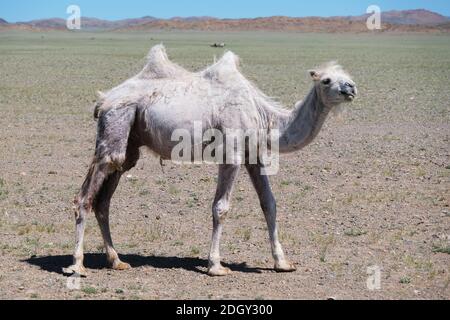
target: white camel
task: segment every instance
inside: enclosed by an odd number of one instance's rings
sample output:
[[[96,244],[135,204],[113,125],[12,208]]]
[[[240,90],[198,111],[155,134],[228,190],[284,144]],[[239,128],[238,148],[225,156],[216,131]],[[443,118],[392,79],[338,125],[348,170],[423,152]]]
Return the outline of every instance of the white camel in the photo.
[[[113,246],[109,224],[109,209],[111,198],[123,173],[133,168],[139,159],[139,149],[145,146],[165,160],[172,160],[172,151],[178,142],[171,139],[173,131],[181,128],[193,132],[195,122],[202,124],[202,130],[215,129],[225,133],[226,128],[249,130],[279,130],[279,152],[284,153],[298,151],[313,141],[319,132],[329,112],[339,104],[353,101],[357,93],[355,84],[350,77],[339,65],[332,63],[310,72],[314,85],[303,101],[297,103],[292,111],[284,108],[265,95],[239,72],[239,58],[229,51],[215,64],[201,72],[192,73],[169,61],[164,47],[160,45],[150,49],[147,64],[139,74],[101,96],[95,110],[95,117],[99,119],[95,155],[84,183],[76,200],[76,245],[73,265],[64,269],[65,273],[87,275],[83,263],[83,246],[86,217],[89,212],[94,211],[103,236],[107,259],[113,269],[120,270],[130,269],[130,265],[121,261]],[[232,272],[221,264],[219,245],[224,219],[230,208],[230,197],[241,165],[235,163],[219,165],[218,184],[212,208],[213,220],[213,232],[209,260],[208,274],[212,276],[223,276]],[[270,187],[268,177],[263,174],[264,165],[260,162],[253,164],[244,162],[258,195],[267,223],[276,272],[291,272],[296,270],[295,266],[286,259],[278,237],[276,218],[276,203]]]

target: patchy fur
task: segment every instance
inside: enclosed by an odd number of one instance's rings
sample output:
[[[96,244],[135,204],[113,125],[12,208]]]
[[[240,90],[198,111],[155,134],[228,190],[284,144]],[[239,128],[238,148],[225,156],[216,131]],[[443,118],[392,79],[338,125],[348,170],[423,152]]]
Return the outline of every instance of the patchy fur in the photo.
[[[331,64],[310,72],[315,83],[304,100],[296,104],[294,110],[289,111],[265,95],[254,85],[243,76],[239,69],[239,58],[229,51],[216,63],[200,72],[192,73],[173,63],[168,58],[164,48],[161,44],[151,49],[146,66],[139,74],[104,94],[99,94],[99,99],[95,107],[94,117],[98,118],[97,139],[95,156],[76,201],[76,249],[74,255],[74,264],[63,271],[67,273],[86,274],[83,264],[83,249],[86,214],[94,209],[103,237],[108,261],[115,270],[127,270],[131,266],[121,261],[113,246],[109,226],[109,204],[122,174],[135,166],[139,158],[139,148],[145,146],[164,159],[170,159],[172,150],[178,141],[172,141],[172,135],[176,129],[187,130],[194,137],[195,123],[200,123],[202,132],[214,128],[225,134],[228,129],[249,130],[267,130],[278,129],[280,133],[280,152],[292,152],[304,148],[317,136],[330,110],[342,103],[351,101],[356,97],[357,88],[350,78],[338,64]],[[222,226],[227,213],[230,209],[231,194],[241,166],[237,164],[220,164],[219,169],[218,185],[212,209],[213,217],[213,236],[209,258],[208,275],[221,276],[230,274],[231,270],[221,265],[219,248]],[[276,204],[263,165],[244,163],[248,172],[259,198],[267,222],[276,272],[295,272],[295,266],[286,259],[278,237],[276,221]]]

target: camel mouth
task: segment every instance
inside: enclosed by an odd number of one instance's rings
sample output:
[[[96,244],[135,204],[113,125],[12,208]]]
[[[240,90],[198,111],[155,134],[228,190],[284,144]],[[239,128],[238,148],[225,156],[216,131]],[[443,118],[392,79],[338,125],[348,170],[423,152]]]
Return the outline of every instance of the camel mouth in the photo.
[[[346,99],[349,101],[353,101],[355,98],[355,96],[350,94],[351,95],[346,95]]]
[[[344,96],[346,101],[351,102],[353,102],[355,100],[356,96],[354,94],[348,93],[343,93]]]

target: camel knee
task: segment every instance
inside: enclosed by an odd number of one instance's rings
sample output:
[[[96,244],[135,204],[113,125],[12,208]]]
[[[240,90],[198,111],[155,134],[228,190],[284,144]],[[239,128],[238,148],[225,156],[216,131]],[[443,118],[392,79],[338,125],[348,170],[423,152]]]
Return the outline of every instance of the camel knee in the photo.
[[[117,171],[122,172],[123,170],[123,166],[126,160],[126,153],[122,152],[112,152],[107,154],[98,155],[97,154],[96,161],[99,165],[103,165],[108,173],[111,173]]]
[[[116,171],[121,172],[125,172],[130,170],[135,167],[140,157],[139,148],[134,146],[134,144],[130,144],[126,152],[112,152],[102,155],[98,162],[104,164],[106,164],[108,173],[110,174]]]
[[[213,204],[213,215],[214,219],[221,223],[222,222],[225,220],[227,214],[231,208],[229,202],[224,200],[220,200]]]
[[[89,201],[89,198],[85,197],[83,197],[80,192],[80,194],[75,197],[74,202],[74,208],[73,206],[74,211],[75,219],[78,222],[81,218],[81,220],[85,218],[85,212],[90,211],[92,207],[92,201]]]

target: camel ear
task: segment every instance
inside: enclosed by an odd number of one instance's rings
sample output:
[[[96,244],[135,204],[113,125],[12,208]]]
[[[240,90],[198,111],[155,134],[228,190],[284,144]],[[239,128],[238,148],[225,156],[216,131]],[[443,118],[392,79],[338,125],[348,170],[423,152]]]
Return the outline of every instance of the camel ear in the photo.
[[[321,77],[320,73],[318,71],[314,70],[311,70],[309,71],[310,75],[314,81],[319,81]]]
[[[97,96],[99,100],[103,100],[104,99],[106,95],[102,92],[101,91],[97,91]]]

